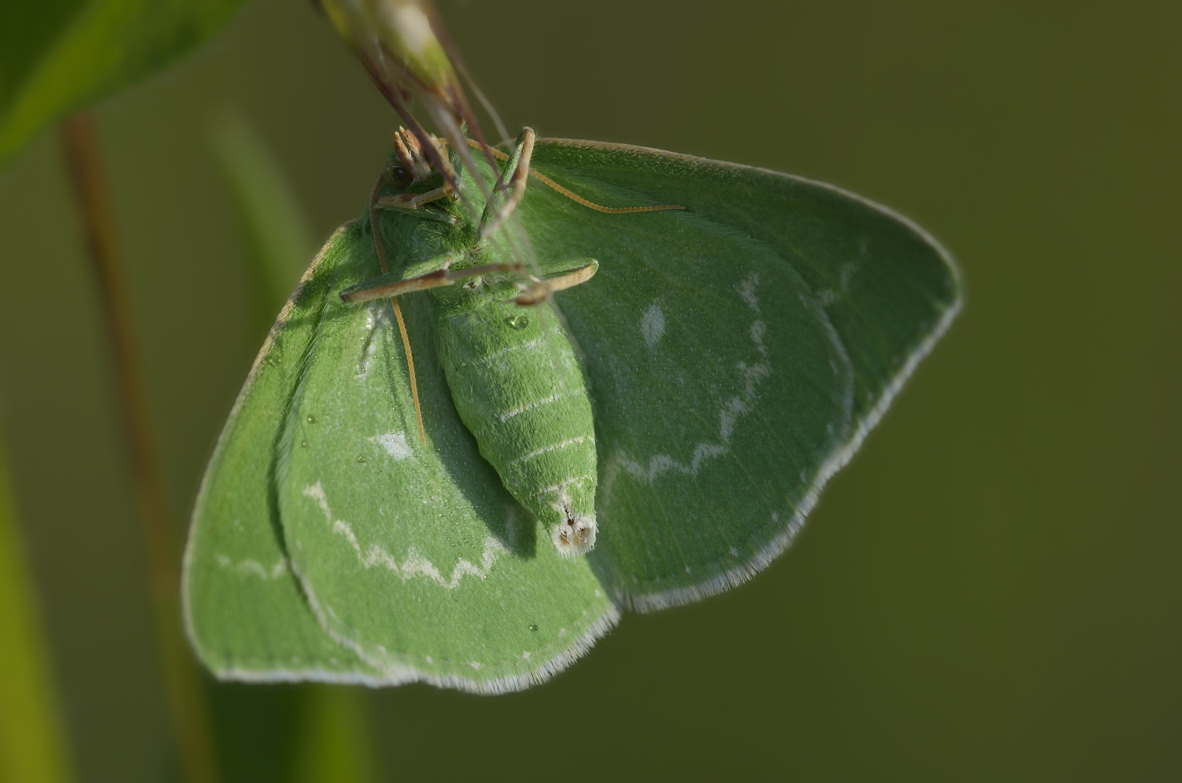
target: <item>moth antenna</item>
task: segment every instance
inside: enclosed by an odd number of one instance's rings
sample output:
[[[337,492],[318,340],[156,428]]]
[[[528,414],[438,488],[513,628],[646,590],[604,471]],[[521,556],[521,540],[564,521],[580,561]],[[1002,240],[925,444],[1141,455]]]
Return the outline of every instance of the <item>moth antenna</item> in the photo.
[[[384,254],[383,244],[380,240],[376,217],[376,207],[379,192],[386,179],[386,172],[384,168],[379,174],[372,188],[368,204],[368,215],[371,231],[380,268],[383,274],[388,274],[388,266]]]
[[[650,205],[630,207],[607,207],[591,201],[575,193],[542,174],[531,168],[529,175],[569,199],[583,206],[599,212],[614,214],[635,213],[687,209],[682,205]],[[503,152],[490,147],[485,147],[486,152],[501,161],[507,160],[509,156]],[[468,139],[469,146],[480,147],[479,143],[474,140]]]
[[[392,296],[390,300],[407,357],[409,377],[418,428],[422,444],[426,446],[425,436],[412,353],[409,337],[397,298]],[[389,270],[377,224],[376,213],[376,204],[381,187],[385,180],[385,169],[382,170],[374,184],[369,201],[368,208],[369,220],[377,257],[382,274],[388,274]]]
[[[409,376],[417,424],[422,444],[426,446],[425,434],[421,411],[413,360],[408,334],[401,311],[400,306],[396,298],[390,299],[399,329],[407,357]]]
[[[685,206],[672,204],[662,205],[651,205],[627,207],[607,207],[593,202],[573,192],[547,177],[535,171],[531,170],[530,174],[544,184],[565,197],[583,206],[599,212],[613,214],[636,213],[675,210],[685,210]]]

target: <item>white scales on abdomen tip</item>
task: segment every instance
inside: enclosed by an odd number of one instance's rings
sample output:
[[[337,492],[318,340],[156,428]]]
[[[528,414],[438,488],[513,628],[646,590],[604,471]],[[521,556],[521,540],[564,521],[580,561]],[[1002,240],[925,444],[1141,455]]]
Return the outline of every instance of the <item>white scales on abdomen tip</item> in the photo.
[[[565,513],[566,520],[554,527],[551,533],[552,541],[560,554],[571,557],[588,553],[594,548],[597,532],[597,523],[594,515],[571,513],[569,499],[564,495],[559,498],[557,508]]]

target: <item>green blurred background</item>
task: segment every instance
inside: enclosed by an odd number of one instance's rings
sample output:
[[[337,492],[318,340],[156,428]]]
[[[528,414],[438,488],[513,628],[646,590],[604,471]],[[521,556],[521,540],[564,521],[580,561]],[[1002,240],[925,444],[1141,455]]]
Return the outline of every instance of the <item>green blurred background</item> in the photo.
[[[1182,178],[1182,6],[1176,3],[827,3],[449,2],[439,7],[471,70],[512,130],[528,123],[543,135],[635,143],[787,171],[836,183],[901,210],[931,230],[958,256],[967,284],[966,310],[849,468],[833,481],[794,549],[746,587],[690,607],[625,620],[582,661],[549,684],[518,695],[481,697],[414,686],[366,693],[381,780],[721,778],[823,780],[1181,780],[1182,438],[1182,335],[1178,181]],[[185,520],[211,447],[262,337],[244,258],[247,251],[210,138],[219,117],[240,116],[254,128],[283,167],[316,242],[361,211],[396,121],[351,56],[306,2],[254,0],[221,36],[182,63],[97,107],[172,507]],[[175,773],[135,508],[119,438],[112,378],[97,302],[55,135],[46,133],[0,177],[0,233],[5,281],[0,290],[0,415],[75,768],[81,780],[156,781]],[[263,735],[280,731],[272,701],[298,698],[295,688],[226,688],[259,774],[276,767]]]

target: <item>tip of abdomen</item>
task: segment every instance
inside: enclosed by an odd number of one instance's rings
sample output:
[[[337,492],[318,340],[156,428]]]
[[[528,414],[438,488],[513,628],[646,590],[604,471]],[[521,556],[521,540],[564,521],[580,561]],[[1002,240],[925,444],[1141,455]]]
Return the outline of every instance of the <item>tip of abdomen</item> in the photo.
[[[571,557],[588,553],[595,546],[597,526],[594,516],[574,514],[568,514],[566,521],[555,526],[552,531],[552,540],[559,552],[565,556]]]

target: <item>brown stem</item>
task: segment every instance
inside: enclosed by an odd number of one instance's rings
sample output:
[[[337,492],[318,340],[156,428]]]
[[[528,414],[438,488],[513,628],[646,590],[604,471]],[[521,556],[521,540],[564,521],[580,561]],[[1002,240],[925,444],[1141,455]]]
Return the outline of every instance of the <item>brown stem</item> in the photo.
[[[61,129],[61,139],[76,205],[83,227],[89,256],[100,295],[106,333],[114,365],[121,422],[139,510],[147,564],[147,579],[172,715],[187,779],[195,783],[217,780],[217,770],[202,682],[183,638],[178,597],[180,572],[176,528],[168,508],[161,470],[161,462],[149,419],[138,349],[117,246],[114,214],[93,120],[85,110],[65,119]]]

